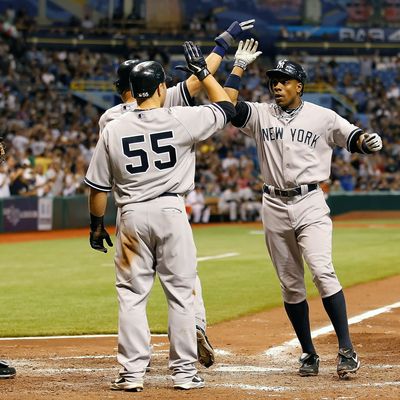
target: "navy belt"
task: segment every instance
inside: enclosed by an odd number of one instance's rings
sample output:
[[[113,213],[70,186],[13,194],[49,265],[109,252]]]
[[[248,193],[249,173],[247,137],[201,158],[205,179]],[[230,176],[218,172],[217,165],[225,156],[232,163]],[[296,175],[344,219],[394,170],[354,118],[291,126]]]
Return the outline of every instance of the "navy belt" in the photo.
[[[174,197],[178,197],[178,194],[169,192],[166,192],[161,194],[160,193],[159,197],[164,197],[169,196]]]
[[[293,197],[295,196],[302,195],[301,186],[296,187],[288,189],[284,189],[274,188],[274,192],[275,196],[284,197]],[[317,189],[318,188],[318,184],[308,184],[307,187],[307,193]],[[263,187],[263,192],[271,195],[271,191],[268,186],[264,184]]]

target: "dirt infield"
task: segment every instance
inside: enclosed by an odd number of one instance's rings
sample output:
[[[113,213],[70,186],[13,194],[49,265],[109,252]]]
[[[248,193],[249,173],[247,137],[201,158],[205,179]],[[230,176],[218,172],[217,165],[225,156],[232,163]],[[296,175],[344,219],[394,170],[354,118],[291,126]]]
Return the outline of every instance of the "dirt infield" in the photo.
[[[12,361],[18,370],[16,379],[0,380],[0,399],[20,400],[53,399],[63,400],[68,399],[125,399],[129,398],[178,400],[185,399],[201,400],[208,399],[226,400],[271,399],[400,399],[400,275],[383,280],[356,286],[345,290],[353,340],[362,362],[362,368],[354,378],[341,382],[336,375],[336,340],[332,330],[318,331],[329,324],[320,299],[310,299],[311,326],[316,335],[315,342],[321,361],[320,374],[316,377],[301,378],[297,374],[297,360],[300,354],[299,347],[290,342],[295,337],[282,307],[209,327],[208,335],[216,350],[217,362],[210,370],[199,366],[200,373],[206,380],[206,389],[183,392],[174,391],[167,371],[168,343],[166,336],[153,337],[152,370],[145,376],[145,390],[141,393],[114,392],[109,390],[109,382],[118,375],[118,365],[115,358],[117,342],[116,337],[0,340],[0,356]],[[78,230],[22,234],[0,235],[0,242],[52,239],[87,235],[87,230]]]
[[[0,380],[0,399],[26,400],[31,399],[124,399],[128,398],[151,399],[236,399],[371,399],[375,398],[390,399],[400,399],[400,307],[399,300],[400,275],[382,281],[356,286],[346,290],[350,318],[394,303],[393,309],[365,319],[350,326],[353,339],[362,362],[362,368],[353,379],[340,382],[335,372],[336,340],[332,332],[318,336],[315,340],[321,359],[320,375],[316,377],[300,378],[296,373],[299,348],[285,343],[294,337],[282,308],[277,309],[209,327],[208,334],[217,351],[217,364],[209,369],[198,367],[208,386],[204,389],[178,393],[172,389],[167,369],[168,346],[166,337],[153,337],[154,351],[151,371],[146,375],[145,390],[141,393],[113,392],[109,390],[109,381],[118,375],[118,366],[115,359],[116,337],[0,341],[1,355],[13,360],[18,372],[15,380]],[[309,301],[313,330],[329,325],[319,298]]]

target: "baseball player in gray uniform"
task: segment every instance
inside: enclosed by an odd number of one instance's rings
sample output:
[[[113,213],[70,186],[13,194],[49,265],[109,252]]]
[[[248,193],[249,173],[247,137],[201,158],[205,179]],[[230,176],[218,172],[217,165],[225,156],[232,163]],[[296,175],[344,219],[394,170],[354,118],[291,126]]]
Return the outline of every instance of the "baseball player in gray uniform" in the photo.
[[[285,309],[302,347],[299,374],[303,376],[318,375],[319,359],[311,338],[309,315],[304,278],[303,257],[309,267],[315,284],[321,296],[324,307],[334,327],[339,344],[337,371],[340,378],[345,378],[359,369],[360,363],[350,338],[344,294],[332,264],[332,222],[329,215],[330,211],[318,183],[329,178],[333,147],[340,146],[351,152],[369,154],[382,149],[382,141],[378,133],[365,133],[332,110],[301,100],[307,75],[300,64],[284,59],[279,61],[274,69],[267,71],[270,90],[275,100],[273,104],[244,102],[238,102],[236,106],[237,114],[232,123],[255,140],[264,184],[262,219],[265,233],[266,244],[281,285]],[[226,83],[226,89],[235,105],[242,73],[251,60],[254,44],[243,51],[240,45],[235,57],[235,66]]]
[[[123,102],[105,111],[100,118],[99,123],[100,133],[102,132],[107,123],[119,117],[126,112],[130,110],[134,110],[137,106],[136,100],[132,95],[129,82],[129,75],[134,66],[138,65],[142,61],[133,59],[135,60],[127,60],[120,64],[117,71],[118,78],[115,82],[116,89],[120,96]],[[213,348],[206,334],[206,315],[202,293],[202,289],[200,279],[196,275],[195,296],[195,306],[198,350],[198,359],[201,364],[207,368],[214,364],[215,357]],[[229,47],[241,36],[244,31],[253,28],[255,20],[253,19],[241,22],[235,21],[228,27],[228,29],[215,38],[216,46],[206,59],[207,67],[211,74],[215,73],[219,67],[224,56]],[[166,98],[163,107],[182,106],[190,106],[194,105],[193,98],[201,89],[201,84],[195,75],[191,75],[187,80],[167,89]]]
[[[194,188],[195,157],[194,146],[198,141],[207,139],[216,131],[223,128],[235,113],[228,96],[207,69],[206,63],[199,48],[189,42],[185,42],[185,55],[188,69],[202,82],[212,104],[198,107],[180,107],[162,108],[166,97],[165,73],[161,65],[152,61],[141,63],[134,67],[130,74],[131,87],[138,104],[137,108],[108,123],[101,134],[84,181],[90,186],[89,206],[91,217],[90,245],[96,250],[105,251],[103,239],[110,245],[110,238],[104,227],[103,220],[107,199],[107,192],[113,190],[115,201],[120,210],[118,225],[115,261],[119,311],[118,360],[122,367],[120,375],[111,385],[113,390],[142,391],[146,367],[150,359],[150,338],[146,312],[147,300],[157,272],[167,298],[168,306],[168,333],[170,341],[169,365],[175,389],[191,389],[204,387],[204,380],[198,376],[196,367],[197,353],[194,302],[194,292],[196,276],[196,251],[190,226],[186,215],[183,195]]]

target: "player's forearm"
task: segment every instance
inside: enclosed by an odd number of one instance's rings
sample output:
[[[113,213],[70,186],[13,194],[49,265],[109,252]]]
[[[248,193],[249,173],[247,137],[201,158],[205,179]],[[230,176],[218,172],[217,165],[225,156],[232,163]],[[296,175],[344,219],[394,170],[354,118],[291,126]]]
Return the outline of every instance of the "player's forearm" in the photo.
[[[211,102],[220,102],[224,101],[232,103],[232,102],[230,98],[226,92],[221,86],[215,79],[212,75],[208,75],[202,82],[202,83],[204,87],[207,92],[208,97]]]
[[[205,60],[207,64],[207,68],[213,76],[215,73],[218,69],[220,65],[222,60],[221,56],[213,52],[207,56]],[[202,86],[200,82],[197,78],[196,76],[192,75],[186,81],[187,88],[191,97],[196,96],[199,92]]]
[[[239,91],[239,87],[241,79],[243,75],[244,71],[242,68],[235,66],[232,71],[227,80],[225,83],[224,89],[225,91],[228,95],[233,104],[236,105],[238,97]]]
[[[93,188],[90,188],[89,203],[89,208],[90,214],[91,214],[97,217],[101,217],[104,216],[106,208],[107,202],[107,192],[99,191]]]

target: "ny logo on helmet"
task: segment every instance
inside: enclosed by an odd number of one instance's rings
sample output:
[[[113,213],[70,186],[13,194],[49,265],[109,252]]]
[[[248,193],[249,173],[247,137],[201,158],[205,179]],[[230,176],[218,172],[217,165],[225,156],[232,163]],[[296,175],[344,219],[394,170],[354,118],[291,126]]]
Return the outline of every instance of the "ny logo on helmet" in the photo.
[[[284,59],[282,61],[281,59],[278,63],[276,68],[279,69],[283,69],[285,65],[285,63],[289,60]]]

